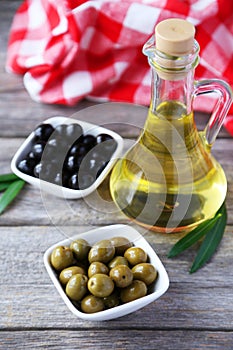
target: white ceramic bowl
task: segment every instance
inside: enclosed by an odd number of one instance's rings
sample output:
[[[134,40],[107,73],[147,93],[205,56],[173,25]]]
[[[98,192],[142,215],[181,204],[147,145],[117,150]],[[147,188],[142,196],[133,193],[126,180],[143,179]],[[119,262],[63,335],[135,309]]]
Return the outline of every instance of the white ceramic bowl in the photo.
[[[110,130],[100,126],[79,120],[74,119],[66,117],[56,116],[58,117],[53,117],[46,120],[42,123],[50,123],[54,127],[55,127],[61,124],[68,124],[75,123],[79,124],[83,128],[84,134],[90,134],[96,136],[101,133],[109,134],[116,142],[117,147],[105,168],[100,174],[92,185],[87,188],[80,190],[76,190],[57,185],[26,174],[19,170],[17,166],[19,160],[23,158],[21,157],[26,154],[30,151],[32,143],[34,136],[34,131],[30,134],[20,147],[14,156],[11,162],[11,168],[14,173],[20,178],[42,190],[62,198],[72,199],[84,197],[88,195],[96,189],[101,183],[108,174],[119,156],[120,156],[123,148],[123,140],[120,135]]]
[[[116,225],[112,225],[94,229],[90,231],[79,234],[59,242],[47,249],[44,255],[44,263],[48,273],[63,300],[71,312],[80,318],[93,321],[100,321],[117,318],[128,314],[138,310],[157,299],[166,292],[169,286],[169,279],[166,271],[162,263],[152,248],[146,240],[137,230],[130,226],[121,224]],[[91,244],[93,244],[100,240],[111,238],[115,236],[123,236],[129,239],[135,246],[143,248],[149,256],[150,262],[158,270],[158,277],[150,294],[136,300],[123,304],[116,307],[99,312],[90,314],[85,313],[77,309],[70,300],[65,293],[50,262],[50,257],[54,248],[61,245],[64,246],[69,246],[72,240],[79,238],[84,238]]]

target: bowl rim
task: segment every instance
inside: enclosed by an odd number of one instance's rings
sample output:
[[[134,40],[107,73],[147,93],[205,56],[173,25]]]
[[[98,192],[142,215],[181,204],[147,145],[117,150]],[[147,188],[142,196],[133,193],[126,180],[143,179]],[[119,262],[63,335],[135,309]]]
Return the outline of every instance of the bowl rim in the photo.
[[[96,135],[101,133],[105,133],[113,137],[117,144],[117,146],[108,163],[92,185],[82,190],[76,190],[68,188],[48,182],[24,173],[19,170],[16,164],[21,155],[24,151],[29,145],[33,138],[35,129],[31,132],[18,149],[14,155],[11,161],[11,169],[18,177],[31,184],[39,188],[44,191],[63,198],[70,199],[75,199],[82,198],[88,195],[95,190],[103,181],[107,176],[111,170],[118,158],[121,156],[124,142],[122,137],[116,132],[106,128],[99,125],[76,119],[68,117],[62,116],[55,116],[50,118],[49,118],[40,123],[41,124],[49,123],[54,126],[61,124],[69,124],[73,123],[81,125],[84,130],[84,134],[89,134]]]
[[[154,250],[144,237],[133,227],[125,224],[112,224],[114,225],[103,226],[79,233],[56,243],[51,246],[45,251],[43,259],[46,270],[58,292],[68,308],[72,313],[82,319],[94,321],[102,321],[121,317],[138,310],[159,298],[161,296],[166,292],[169,287],[169,278],[165,268],[158,256]],[[86,238],[91,245],[101,239],[105,239],[108,235],[109,238],[121,235],[131,240],[133,239],[139,242],[138,246],[143,246],[147,253],[151,261],[158,271],[158,279],[155,285],[156,290],[149,294],[143,297],[119,306],[113,308],[90,314],[85,313],[77,309],[65,293],[57,277],[55,272],[50,263],[50,256],[53,249],[59,245],[68,245],[73,240],[77,238]],[[98,237],[98,233],[100,238],[93,240],[90,237]],[[115,233],[119,231],[119,235]]]

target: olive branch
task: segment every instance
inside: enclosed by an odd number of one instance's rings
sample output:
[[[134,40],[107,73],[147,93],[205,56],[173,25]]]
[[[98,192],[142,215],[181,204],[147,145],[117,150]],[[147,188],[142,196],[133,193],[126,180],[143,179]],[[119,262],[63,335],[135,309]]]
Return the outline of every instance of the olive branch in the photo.
[[[9,174],[4,174],[0,175],[0,192],[4,192],[0,198],[0,215],[4,212],[7,207],[9,206],[19,193],[23,187],[25,183],[26,182],[22,180],[17,176],[13,173],[7,173]]]
[[[192,265],[189,272],[193,273],[205,265],[211,258],[217,249],[220,243],[224,233],[227,222],[227,213],[225,201],[212,219],[207,220],[191,231],[176,243],[168,253],[168,258],[172,258],[178,255],[198,241],[204,237],[204,238],[199,249]]]

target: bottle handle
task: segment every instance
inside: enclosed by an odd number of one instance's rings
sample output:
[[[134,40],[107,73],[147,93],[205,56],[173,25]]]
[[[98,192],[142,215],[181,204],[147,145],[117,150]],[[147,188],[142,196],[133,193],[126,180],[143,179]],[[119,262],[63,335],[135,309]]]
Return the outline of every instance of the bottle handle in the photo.
[[[233,100],[233,94],[230,86],[225,81],[218,79],[212,79],[208,80],[195,81],[194,85],[194,96],[196,96],[208,93],[218,93],[219,97],[214,107],[214,109],[206,126],[204,130],[205,137],[208,144],[211,147],[215,141],[218,134],[228,112],[230,107]]]

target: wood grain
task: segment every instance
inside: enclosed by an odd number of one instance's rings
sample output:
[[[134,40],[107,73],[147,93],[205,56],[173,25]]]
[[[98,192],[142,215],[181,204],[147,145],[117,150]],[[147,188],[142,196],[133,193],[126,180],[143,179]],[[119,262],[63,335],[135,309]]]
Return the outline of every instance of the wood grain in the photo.
[[[224,168],[228,181],[227,207],[228,211],[228,225],[218,250],[209,263],[194,274],[189,274],[189,269],[201,243],[196,244],[175,258],[168,260],[167,255],[170,249],[183,234],[156,234],[134,225],[145,237],[161,259],[168,272],[170,283],[168,291],[161,298],[135,313],[107,322],[89,322],[79,319],[68,310],[52,283],[44,267],[43,256],[47,248],[67,237],[100,226],[121,223],[132,225],[116,208],[111,201],[107,179],[94,194],[80,200],[66,200],[41,192],[28,183],[13,203],[0,217],[0,350],[68,349],[107,349],[132,350],[137,349],[188,350],[232,350],[233,336],[233,324],[232,320],[233,308],[233,239],[233,169],[232,158],[233,140],[223,127],[213,148],[213,154]],[[17,149],[32,130],[45,119],[57,115],[71,116],[107,127],[118,132],[125,138],[125,150],[134,142],[143,127],[147,114],[147,108],[124,103],[100,104],[85,99],[73,107],[43,104],[32,101],[24,87],[22,77],[5,72],[7,43],[10,27],[15,12],[21,3],[20,0],[1,0],[0,6],[0,173],[10,172],[10,162]],[[195,118],[199,131],[204,128],[210,116],[196,111]]]
[[[3,341],[1,341],[4,348],[9,350],[20,349],[30,350],[34,348],[39,349],[49,349],[53,350],[62,349],[72,350],[77,349],[87,349],[100,350],[104,349],[125,350],[135,350],[135,344],[137,344],[137,348],[141,350],[156,349],[170,350],[172,349],[187,350],[187,343],[189,350],[206,349],[232,350],[232,341],[233,337],[232,332],[226,332],[222,331],[218,332],[208,331],[177,330],[172,331],[160,330],[130,330],[109,330],[107,338],[105,331],[97,330],[91,331],[80,329],[68,330],[53,330],[49,331],[43,330],[28,331],[2,332]]]
[[[118,210],[110,198],[108,183],[108,178],[94,193],[83,199],[73,200],[65,200],[46,193],[42,192],[31,185],[27,184],[8,210],[1,216],[1,221],[2,225],[16,225],[20,224],[29,225],[33,224],[38,225],[43,224],[74,225],[75,223],[81,225],[88,223],[94,224],[115,223],[121,221],[126,222],[127,220]],[[227,198],[228,218],[228,223],[232,225],[233,221],[232,207],[233,209],[233,165],[231,161],[231,150],[233,147],[233,139],[219,139],[215,144],[213,152],[217,160],[219,160],[225,171],[228,179],[228,194]],[[10,162],[17,149],[25,139],[0,138],[1,160],[1,171],[2,173],[11,171],[10,166]],[[125,149],[129,148],[133,141],[129,139],[125,139]]]
[[[0,256],[0,266],[6,273],[1,275],[0,287],[1,291],[0,302],[1,308],[0,329],[17,328],[63,328],[65,322],[67,328],[79,327],[92,328],[96,327],[103,329],[127,328],[156,329],[164,328],[173,329],[179,328],[208,330],[209,329],[216,329],[232,330],[233,292],[233,271],[229,268],[233,262],[232,251],[233,247],[232,234],[232,228],[227,229],[218,251],[209,264],[195,274],[190,275],[188,272],[198,247],[191,248],[176,259],[167,259],[167,253],[171,246],[177,239],[177,235],[162,235],[151,233],[144,233],[145,237],[158,254],[167,269],[170,279],[169,291],[157,301],[135,313],[110,322],[101,322],[97,323],[85,322],[72,315],[65,305],[52,284],[43,264],[43,254],[49,246],[75,234],[89,230],[94,226],[83,227],[79,226],[69,227],[69,231],[62,227],[33,226],[35,227],[1,227],[0,251],[7,253]],[[46,323],[44,319],[46,314]]]

